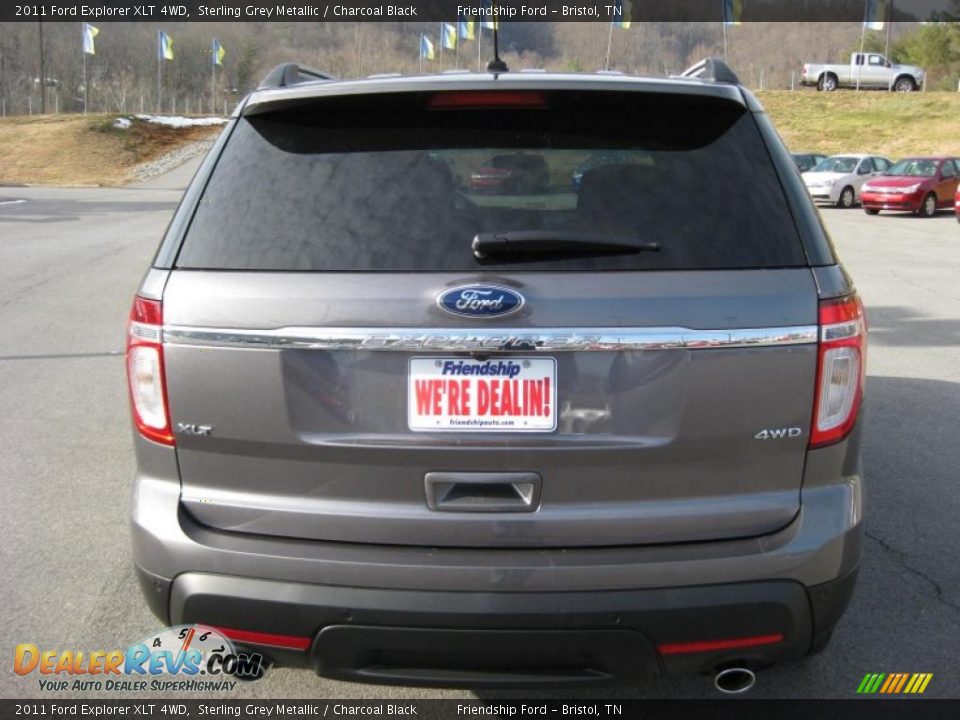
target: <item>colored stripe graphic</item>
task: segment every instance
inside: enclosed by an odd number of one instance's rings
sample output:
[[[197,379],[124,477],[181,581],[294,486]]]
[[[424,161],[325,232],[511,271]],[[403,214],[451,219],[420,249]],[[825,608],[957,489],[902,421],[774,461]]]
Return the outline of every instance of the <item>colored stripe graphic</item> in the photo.
[[[896,683],[899,679],[900,675],[896,673],[889,675],[879,691],[881,694],[885,694],[888,692],[892,685]]]
[[[907,681],[909,676],[907,673],[902,673],[899,681],[896,686],[892,691],[892,692],[896,693],[900,693],[903,687]]]
[[[933,673],[866,673],[862,679],[856,690],[857,694],[923,694],[932,679]]]

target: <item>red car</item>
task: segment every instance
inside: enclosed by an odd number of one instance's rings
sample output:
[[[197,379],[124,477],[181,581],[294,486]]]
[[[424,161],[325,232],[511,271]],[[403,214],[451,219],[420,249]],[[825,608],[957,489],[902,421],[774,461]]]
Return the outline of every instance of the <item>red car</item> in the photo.
[[[954,205],[955,203],[955,210],[957,217],[958,224],[960,221],[960,186],[958,186],[955,196]]]
[[[538,194],[546,191],[549,184],[549,168],[542,155],[525,153],[494,156],[485,166],[472,171],[470,178],[470,186],[473,191],[484,192],[501,192],[509,194]]]
[[[907,211],[922,217],[933,217],[938,209],[951,207],[958,188],[958,177],[960,173],[960,163],[957,158],[939,157],[921,157],[901,160],[880,175],[869,180],[861,189],[861,204],[866,214],[875,215],[881,210]]]

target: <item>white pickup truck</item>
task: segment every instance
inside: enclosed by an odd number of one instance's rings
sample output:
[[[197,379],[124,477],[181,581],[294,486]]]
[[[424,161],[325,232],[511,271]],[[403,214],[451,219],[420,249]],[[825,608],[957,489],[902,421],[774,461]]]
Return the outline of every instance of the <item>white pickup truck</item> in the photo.
[[[815,85],[821,91],[833,91],[840,87],[878,88],[901,92],[911,92],[923,86],[924,69],[914,66],[893,64],[880,54],[874,53],[852,53],[849,65],[804,63],[801,78],[802,85]]]

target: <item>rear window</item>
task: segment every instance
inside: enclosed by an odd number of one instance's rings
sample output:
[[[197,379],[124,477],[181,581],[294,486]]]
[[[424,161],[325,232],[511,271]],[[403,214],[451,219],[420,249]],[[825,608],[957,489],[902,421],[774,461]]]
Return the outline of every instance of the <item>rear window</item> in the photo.
[[[341,97],[239,119],[209,180],[177,258],[177,267],[195,269],[385,272],[396,271],[470,272],[499,269],[553,271],[788,267],[806,264],[800,240],[770,159],[753,117],[739,105],[716,98],[658,94],[569,91],[531,94],[525,107],[476,109],[436,108],[430,93]],[[643,244],[659,243],[658,252],[594,257],[545,255],[475,259],[470,244],[478,233],[529,231],[583,233]]]

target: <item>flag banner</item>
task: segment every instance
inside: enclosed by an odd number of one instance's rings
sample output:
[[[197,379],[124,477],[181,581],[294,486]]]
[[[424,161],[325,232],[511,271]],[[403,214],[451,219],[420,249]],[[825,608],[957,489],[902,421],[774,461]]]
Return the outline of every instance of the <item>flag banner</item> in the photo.
[[[173,39],[163,31],[158,31],[158,55],[159,59],[174,60]]]
[[[216,38],[213,38],[212,51],[213,64],[222,67],[224,58],[226,53],[225,49]]]
[[[442,46],[446,49],[456,49],[457,43],[457,26],[451,23],[442,23]]]
[[[95,55],[95,39],[100,32],[98,28],[88,23],[83,23],[83,52],[90,55]]]
[[[722,0],[723,24],[730,26],[740,25],[742,21],[743,0]]]
[[[470,40],[475,40],[475,31],[476,21],[470,20],[461,20],[459,23],[459,34],[461,39]]]
[[[498,16],[494,14],[494,8],[492,4],[492,0],[483,0],[481,10],[482,17],[481,24],[481,28],[495,30],[493,29],[498,29]],[[496,10],[500,10],[499,6]]]
[[[631,0],[616,0],[613,13],[613,21],[614,26],[624,29],[629,29],[631,24]]]
[[[429,60],[434,60],[435,56],[433,42],[425,35],[421,35],[420,40],[420,57]]]
[[[864,26],[869,29],[876,30],[881,30],[885,27],[886,0],[866,0]]]

